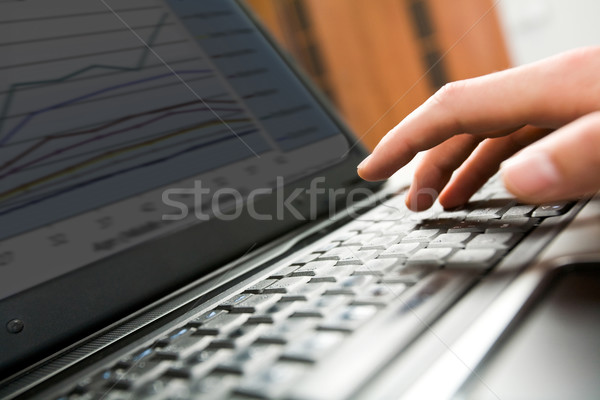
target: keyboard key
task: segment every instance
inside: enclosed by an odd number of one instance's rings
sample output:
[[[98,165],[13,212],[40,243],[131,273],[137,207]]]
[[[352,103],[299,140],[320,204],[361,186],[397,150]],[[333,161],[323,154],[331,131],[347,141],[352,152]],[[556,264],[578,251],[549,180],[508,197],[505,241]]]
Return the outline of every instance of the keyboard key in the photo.
[[[345,231],[334,233],[330,240],[332,242],[343,242],[358,234],[358,233],[359,232],[355,231],[343,230]]]
[[[163,378],[171,378],[188,379],[192,377],[191,368],[182,366],[180,363],[175,363],[169,367],[163,374]]]
[[[473,195],[472,195],[470,199],[469,204],[481,202],[488,200],[492,197],[494,190],[493,185],[484,185],[482,188]]]
[[[422,265],[441,266],[443,263],[445,258],[449,256],[454,250],[453,248],[447,248],[442,247],[438,248],[428,248],[422,249],[418,251],[414,254],[409,257],[406,261],[407,265]]]
[[[391,214],[396,214],[399,212],[395,209],[390,207],[380,206],[366,213],[358,218],[362,221],[390,221],[395,217]]]
[[[117,362],[117,366],[124,369],[129,368],[135,363],[151,358],[154,353],[155,349],[153,347],[149,347],[137,351],[132,354],[122,358]]]
[[[307,372],[307,368],[304,364],[292,362],[279,361],[265,370],[253,375],[247,376],[239,385],[235,393],[245,396],[273,399],[274,398],[280,398],[288,388]]]
[[[407,190],[403,190],[402,192],[392,196],[382,202],[382,207],[386,207],[395,210],[403,210],[407,213],[411,212],[407,209],[407,208],[404,202],[404,197],[401,195],[406,194]]]
[[[291,318],[323,318],[331,314],[335,310],[340,308],[349,302],[349,298],[343,294],[325,292],[327,295],[318,298],[308,304],[300,306],[292,315]]]
[[[324,253],[340,245],[340,243],[332,241],[321,245],[313,250],[313,253]]]
[[[194,353],[182,363],[179,363],[169,369],[166,373],[181,376],[189,376],[197,380],[205,376],[213,370],[219,363],[223,362],[231,357],[234,351],[230,349],[214,348],[207,348],[207,349],[200,351]]]
[[[403,283],[377,283],[368,286],[365,290],[361,291],[354,299],[351,304],[356,305],[372,305],[380,307],[384,307],[397,297],[409,287]]]
[[[338,266],[326,269],[319,270],[317,274],[311,278],[310,283],[336,282],[345,277],[351,274],[352,271],[350,269]]]
[[[300,267],[297,265],[292,265],[280,269],[275,272],[274,272],[268,277],[271,279],[280,279],[288,277]]]
[[[532,214],[533,217],[549,217],[561,215],[567,212],[572,206],[573,202],[565,201],[561,201],[563,202],[558,202],[541,205],[534,210]]]
[[[425,220],[418,224],[418,229],[422,230],[435,229],[441,232],[445,232],[451,227],[460,221],[454,220]]]
[[[379,250],[361,250],[357,251],[352,251],[352,255],[348,257],[344,258],[340,258],[336,264],[336,266],[353,265],[361,265],[370,260],[376,258],[379,253]]]
[[[425,220],[429,220],[436,219],[439,213],[443,211],[439,204],[440,203],[435,203],[432,207],[425,211],[417,212],[411,212],[407,214],[403,221],[408,222],[415,222],[420,223]]]
[[[487,221],[469,221],[465,220],[457,223],[449,228],[448,229],[447,233],[459,233],[463,232],[480,233],[484,232],[487,226]]]
[[[263,289],[269,286],[273,283],[277,281],[276,279],[264,279],[246,288],[245,292],[247,293],[258,294],[262,293]]]
[[[294,290],[303,285],[307,283],[310,279],[309,277],[301,276],[295,277],[289,277],[283,278],[263,290],[263,293],[287,293]]]
[[[506,219],[523,218],[530,217],[535,207],[534,205],[526,205],[520,204],[514,206],[510,208],[503,214],[502,219]]]
[[[308,262],[312,261],[317,258],[322,254],[320,253],[310,253],[305,255],[304,255],[295,260],[290,264],[295,265],[303,265]]]
[[[344,338],[344,334],[339,332],[319,331],[314,332],[310,332],[303,337],[289,344],[285,349],[282,355],[282,359],[289,360],[311,363],[315,363],[329,352],[333,350]]]
[[[185,360],[172,363],[170,367],[164,372],[163,376],[173,378],[198,380],[209,374],[219,363],[231,357],[234,351],[230,349],[207,348],[203,350],[194,352],[187,358]]]
[[[393,258],[380,258],[371,260],[366,263],[362,266],[358,267],[354,270],[353,275],[374,275],[379,276],[383,275],[393,267],[397,262],[397,260]]]
[[[470,211],[470,210],[467,209],[463,207],[459,208],[457,208],[446,210],[444,210],[438,214],[438,218],[443,219],[450,221],[452,220],[456,222],[460,222],[460,221],[464,220]]]
[[[402,239],[402,243],[417,242],[429,242],[434,238],[441,233],[441,229],[422,229],[413,231],[406,236]]]
[[[416,229],[417,225],[418,224],[414,222],[404,223],[397,222],[386,230],[385,234],[400,235],[405,235],[411,232]]]
[[[359,232],[371,226],[373,224],[370,221],[357,219],[349,223],[344,226],[344,231],[357,231]]]
[[[194,352],[203,349],[210,343],[211,337],[207,336],[195,336],[190,332],[184,336],[182,336],[163,347],[156,349],[155,353],[155,357],[166,360],[175,360],[183,358],[186,358]]]
[[[231,331],[225,336],[221,335],[211,341],[208,348],[229,349],[238,349],[246,346],[255,341],[260,335],[262,331],[268,329],[268,325],[258,324],[244,324]]]
[[[484,249],[462,249],[453,254],[446,262],[446,268],[469,268],[486,269],[492,265],[499,257],[503,253],[493,249],[486,248]]]
[[[360,250],[360,246],[347,246],[345,247],[338,247],[331,250],[321,255],[318,259],[318,261],[327,260],[333,260],[337,261],[343,259],[356,259],[355,252],[358,252]]]
[[[372,233],[362,233],[360,234],[352,237],[341,244],[343,246],[362,246],[367,242],[372,239],[376,237],[376,234]]]
[[[105,391],[109,388],[128,390],[133,387],[133,383],[129,380],[123,378],[125,368],[113,367],[102,371],[94,376],[88,381],[81,381],[74,390],[72,394],[78,395],[90,393],[94,393],[91,391]],[[123,383],[122,387],[117,383],[123,379]]]
[[[532,229],[536,225],[539,223],[539,218],[512,218],[508,219],[495,220],[491,221],[487,228],[485,229],[485,233],[500,233],[504,232],[525,233]]]
[[[323,293],[329,285],[323,282],[313,282],[312,279],[307,284],[300,287],[282,296],[281,302],[300,301],[307,301]]]
[[[501,233],[486,233],[480,234],[476,236],[468,243],[467,242],[466,248],[470,249],[483,248],[489,248],[496,249],[507,250],[511,248],[522,238],[522,234],[509,232],[505,232]]]
[[[150,379],[157,377],[165,371],[169,367],[170,363],[159,358],[153,358],[135,363],[128,369],[117,369],[109,380],[106,385],[107,388],[116,388],[126,390],[130,390],[140,385]]]
[[[377,249],[384,250],[393,244],[399,243],[403,236],[397,235],[387,235],[383,236],[375,237],[368,241],[363,243],[361,250],[366,250]]]
[[[236,295],[218,305],[218,309],[230,310],[236,305],[250,298],[255,295],[248,293],[241,293]]]
[[[399,224],[396,223],[398,222],[392,221],[381,221],[383,222],[378,222],[373,224],[369,227],[363,230],[364,233],[382,233],[387,234],[389,229]]]
[[[321,261],[314,261],[310,262],[299,268],[291,275],[293,276],[314,276],[318,275],[318,270],[334,267],[337,261],[335,260],[325,260]]]
[[[104,388],[104,384],[99,384],[98,380],[94,381],[91,377],[86,377],[78,382],[70,391],[70,395],[82,395],[92,391],[99,388]],[[58,400],[63,397],[61,397],[55,399]]]
[[[242,375],[250,372],[259,370],[271,363],[281,354],[282,350],[281,345],[267,344],[254,344],[238,351],[229,359],[224,361],[217,366],[216,370],[220,372],[227,372]]]
[[[262,323],[267,324],[271,324],[279,322],[287,318],[297,309],[302,305],[302,301],[280,301],[269,308],[262,313],[255,314],[250,316],[245,324],[258,324]]]
[[[445,233],[438,236],[434,239],[428,244],[428,248],[441,247],[464,248],[466,243],[472,238],[473,234],[469,232],[462,232],[458,233]]]
[[[341,247],[333,249],[328,252],[323,254],[318,260],[337,260],[336,265],[340,266],[345,265],[360,265],[371,259],[375,258],[378,253],[376,250],[360,250],[360,247],[354,246],[349,247]]]
[[[122,397],[123,399],[136,398],[150,398],[164,395],[169,385],[173,380],[169,377],[164,377],[163,377],[149,381],[137,388],[134,393],[128,393],[128,397]]]
[[[182,327],[176,329],[163,338],[158,339],[155,343],[155,347],[164,347],[180,338],[190,334],[193,332],[193,328],[187,327]]]
[[[334,331],[347,332],[349,333],[357,329],[375,315],[377,311],[377,307],[370,305],[349,305],[331,316],[326,318],[323,322],[318,325],[318,330]]]
[[[196,317],[188,322],[188,325],[192,327],[196,327],[201,325],[207,322],[212,319],[213,319],[222,314],[226,314],[226,311],[217,309],[213,310],[208,311],[197,317]]]
[[[259,295],[251,295],[253,296],[245,299],[245,300],[234,305],[230,310],[231,313],[256,313],[261,312],[267,309],[273,305],[280,300],[281,296],[280,294],[261,294]]]
[[[425,244],[421,242],[414,242],[410,243],[401,243],[393,245],[384,251],[379,255],[378,259],[387,258],[408,258],[412,254],[413,254],[420,249],[424,248]]]
[[[257,339],[257,343],[286,344],[293,341],[297,338],[303,335],[306,331],[311,330],[315,327],[318,321],[314,318],[305,318],[298,317],[294,318],[290,318],[277,325],[268,328],[261,332],[261,333]]]
[[[401,266],[395,269],[380,279],[380,283],[385,284],[401,284],[412,285],[418,282],[422,279],[427,275],[438,268],[437,266],[434,267],[426,265],[419,265],[417,266]]]
[[[517,203],[512,199],[493,199],[479,202],[473,202],[468,205],[468,209],[471,210],[466,217],[467,220],[472,219],[478,220],[485,219],[491,219],[500,218],[508,209]]]
[[[240,314],[224,313],[218,315],[199,326],[194,334],[197,335],[216,335],[225,333],[234,329],[238,326],[245,322],[248,317],[246,314]]]
[[[353,295],[359,292],[361,288],[362,288],[373,282],[375,278],[373,276],[365,275],[354,275],[349,277],[348,277],[343,280],[330,289],[326,290],[324,294],[327,295]]]
[[[412,212],[407,209],[405,205],[402,204],[400,207],[388,206],[388,210],[387,213],[381,215],[378,221],[392,222],[405,221]]]
[[[122,391],[114,388],[109,391],[103,391],[104,394],[100,394],[96,397],[69,397],[69,400],[125,400],[129,400],[131,397],[131,392],[127,391]]]
[[[189,388],[190,397],[182,397],[198,400],[222,400],[231,398],[232,391],[236,388],[240,381],[239,377],[235,375],[219,373],[213,373],[201,379],[192,381]]]
[[[153,398],[159,398],[167,400],[179,400],[183,399],[190,398],[190,390],[189,383],[181,379],[172,379],[167,382],[159,396]],[[151,396],[145,395],[139,396],[133,398],[148,398]],[[156,380],[152,383],[155,385],[159,382],[159,380]]]

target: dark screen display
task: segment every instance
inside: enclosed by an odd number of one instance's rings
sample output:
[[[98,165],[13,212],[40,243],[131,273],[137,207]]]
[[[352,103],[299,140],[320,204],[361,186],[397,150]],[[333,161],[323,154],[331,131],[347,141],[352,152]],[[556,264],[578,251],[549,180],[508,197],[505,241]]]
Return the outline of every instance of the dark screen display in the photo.
[[[136,0],[101,2],[27,0],[0,3],[0,223],[0,299],[117,253],[138,244],[214,217],[214,213],[248,200],[254,191],[281,185],[342,161],[349,150],[349,141],[234,1]],[[229,191],[217,199],[199,200],[196,190]]]

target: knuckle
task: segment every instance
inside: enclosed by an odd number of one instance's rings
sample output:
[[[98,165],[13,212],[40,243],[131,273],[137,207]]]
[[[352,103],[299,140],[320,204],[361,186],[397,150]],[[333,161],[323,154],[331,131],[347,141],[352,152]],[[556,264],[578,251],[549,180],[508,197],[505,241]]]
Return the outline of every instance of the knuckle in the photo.
[[[450,126],[450,129],[463,132],[462,125],[456,115],[456,104],[460,104],[466,90],[468,90],[468,85],[466,81],[455,81],[453,82],[447,83],[438,90],[430,99],[432,106],[436,108],[441,112],[447,114],[447,122]]]
[[[443,106],[448,107],[459,97],[460,97],[465,87],[465,81],[456,81],[447,83],[440,88],[434,95],[431,99],[438,104]]]

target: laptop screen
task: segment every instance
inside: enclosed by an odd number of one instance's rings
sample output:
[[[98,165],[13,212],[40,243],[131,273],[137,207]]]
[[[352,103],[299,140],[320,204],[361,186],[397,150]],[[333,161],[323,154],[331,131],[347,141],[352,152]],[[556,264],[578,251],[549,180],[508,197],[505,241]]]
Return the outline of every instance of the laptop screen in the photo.
[[[349,150],[347,138],[236,5],[228,1],[147,1],[135,0],[106,3],[63,0],[50,2],[36,1],[2,3],[0,80],[1,100],[0,129],[0,272],[11,279],[0,279],[0,299],[152,238],[217,215],[235,216],[234,203],[246,200],[254,189],[274,187],[340,161]]]
[[[38,358],[75,337],[81,337],[201,277],[316,215],[313,208],[294,209],[294,199],[303,198],[293,190],[305,190],[317,175],[325,187],[344,187],[357,180],[355,167],[365,152],[237,2],[221,0],[129,0],[125,1],[29,0],[0,2],[0,306],[0,313],[6,321],[23,320],[25,328],[18,335],[0,330],[0,371],[17,362]],[[292,191],[291,201],[279,195]]]

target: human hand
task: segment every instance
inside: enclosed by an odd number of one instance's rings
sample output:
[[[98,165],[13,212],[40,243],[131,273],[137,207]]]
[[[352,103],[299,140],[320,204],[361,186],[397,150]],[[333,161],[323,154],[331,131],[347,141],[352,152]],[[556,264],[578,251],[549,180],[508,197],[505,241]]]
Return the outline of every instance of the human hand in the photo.
[[[407,207],[417,211],[427,209],[435,200],[430,193],[439,193],[439,201],[446,209],[463,205],[502,165],[501,172],[505,187],[524,203],[540,203],[573,198],[593,193],[600,189],[600,47],[589,47],[568,52],[535,63],[468,80],[451,83],[441,89],[388,133],[358,168],[359,175],[366,180],[381,180],[387,178],[411,160],[418,152],[427,150],[416,169],[413,181],[406,198]]]

